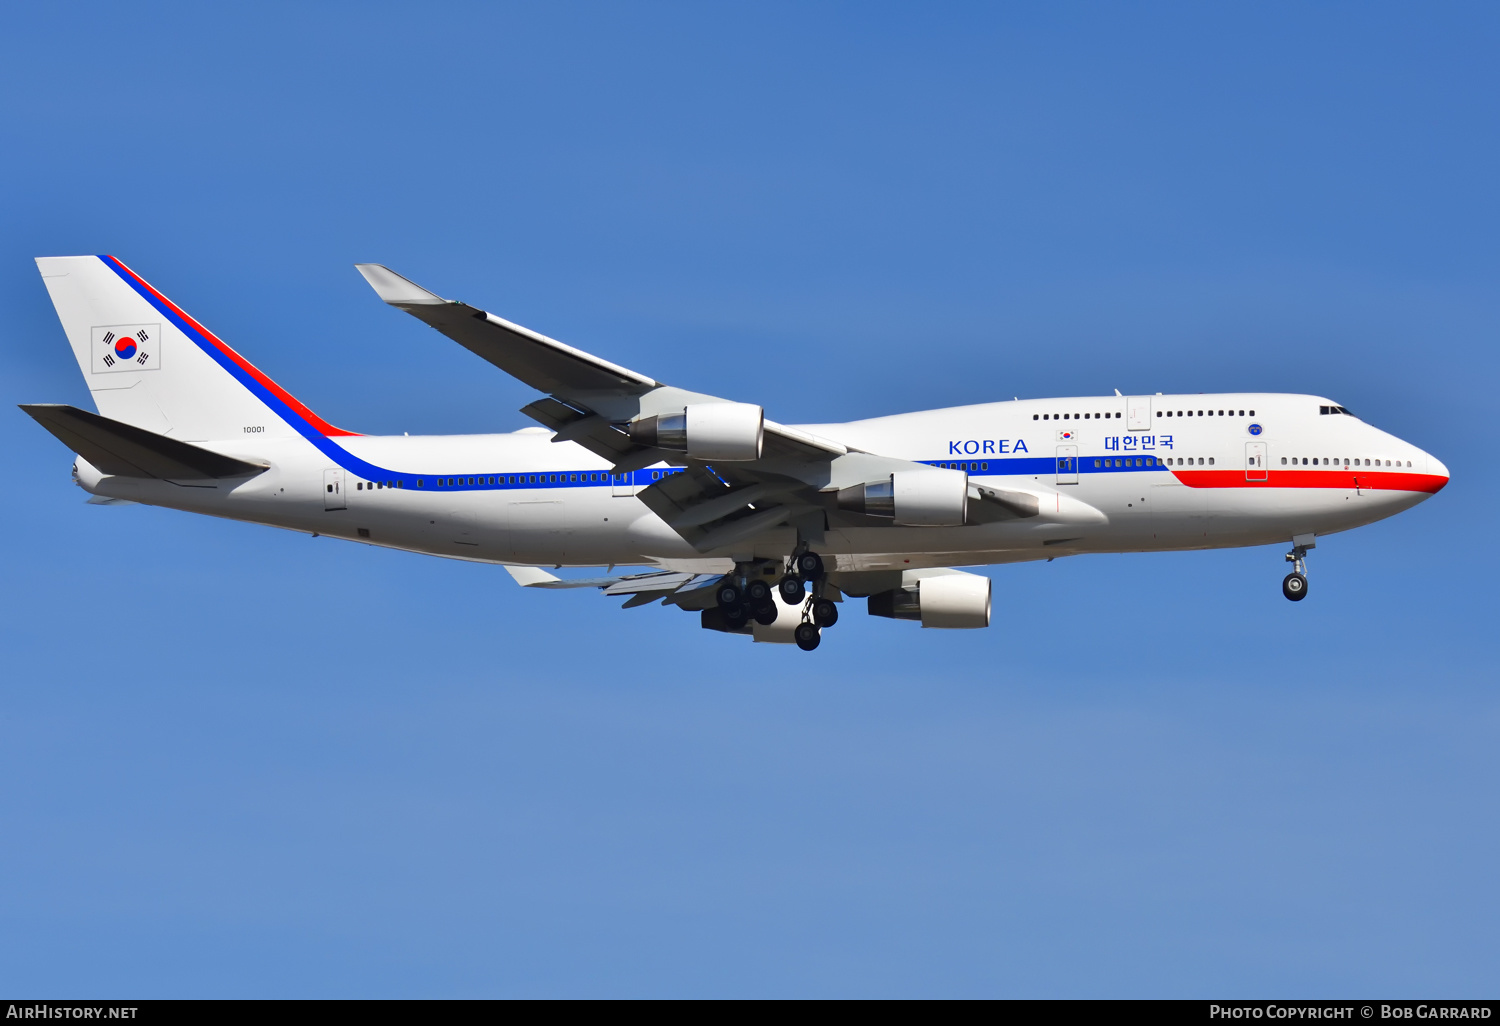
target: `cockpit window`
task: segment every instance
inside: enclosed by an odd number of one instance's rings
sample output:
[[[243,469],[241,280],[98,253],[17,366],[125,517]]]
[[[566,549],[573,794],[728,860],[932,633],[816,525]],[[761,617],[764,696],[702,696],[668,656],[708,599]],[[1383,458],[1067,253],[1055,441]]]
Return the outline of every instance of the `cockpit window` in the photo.
[[[1341,406],[1331,405],[1320,406],[1320,415],[1354,415],[1346,408]]]

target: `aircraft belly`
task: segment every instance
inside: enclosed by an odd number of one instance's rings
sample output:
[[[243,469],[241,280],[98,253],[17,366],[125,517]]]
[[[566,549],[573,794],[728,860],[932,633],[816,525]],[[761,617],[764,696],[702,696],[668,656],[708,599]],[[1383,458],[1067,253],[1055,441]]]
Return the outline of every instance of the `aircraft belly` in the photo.
[[[643,519],[656,520],[632,497],[617,497],[600,490],[558,498],[535,492],[508,502],[510,522],[510,550],[507,558],[521,563],[581,565],[626,564],[640,562],[643,554],[654,550],[641,548],[634,527]],[[686,546],[674,532],[670,534],[680,545]],[[669,530],[657,520],[663,531]]]

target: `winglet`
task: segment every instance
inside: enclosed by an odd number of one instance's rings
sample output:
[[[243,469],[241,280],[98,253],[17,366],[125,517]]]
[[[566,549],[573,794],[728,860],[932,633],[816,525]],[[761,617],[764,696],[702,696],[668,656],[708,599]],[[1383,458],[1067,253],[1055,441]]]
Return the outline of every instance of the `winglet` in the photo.
[[[560,579],[554,575],[534,566],[518,566],[506,565],[505,568],[516,582],[524,587],[534,587],[557,583]]]
[[[398,306],[425,305],[441,305],[448,302],[382,265],[374,263],[360,263],[355,266],[381,299],[388,304]]]

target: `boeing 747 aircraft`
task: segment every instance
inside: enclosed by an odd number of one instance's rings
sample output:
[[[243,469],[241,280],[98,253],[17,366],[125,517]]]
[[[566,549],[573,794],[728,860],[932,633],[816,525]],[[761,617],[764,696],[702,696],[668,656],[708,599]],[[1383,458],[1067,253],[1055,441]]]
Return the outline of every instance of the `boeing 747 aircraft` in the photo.
[[[451,558],[505,565],[518,584],[537,589],[594,587],[632,607],[656,601],[696,613],[705,628],[814,650],[848,598],[865,598],[869,613],[938,628],[982,628],[990,622],[990,578],[956,569],[1099,552],[1144,552],[1289,543],[1283,594],[1296,602],[1307,596],[1306,556],[1318,537],[1368,524],[1410,508],[1446,486],[1449,472],[1439,459],[1365,422],[1328,397],[1295,394],[1123,395],[998,402],[834,424],[788,426],[766,419],[760,406],[675,388],[460,302],[444,299],[376,263],[356,266],[383,301],[412,315],[544,395],[521,410],[540,425],[507,434],[373,437],[332,427],[114,256],[38,258],[38,266],[99,413],[59,404],[21,407],[76,454],[72,477],[99,504],[144,503]],[[561,580],[543,567],[605,567],[607,576]],[[615,575],[616,567],[650,567],[647,572]]]

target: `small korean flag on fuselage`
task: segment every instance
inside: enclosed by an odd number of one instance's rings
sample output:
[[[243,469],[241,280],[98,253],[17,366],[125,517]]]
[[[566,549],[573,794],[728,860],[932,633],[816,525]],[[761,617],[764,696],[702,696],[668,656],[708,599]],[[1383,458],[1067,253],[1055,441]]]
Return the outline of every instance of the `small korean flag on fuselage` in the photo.
[[[1071,430],[1060,430],[1056,432],[1058,441],[1070,441],[1075,440],[1076,436],[1075,432]]]
[[[92,328],[92,373],[151,370],[158,368],[161,364],[160,344],[160,324],[135,324],[131,325],[97,326]]]

